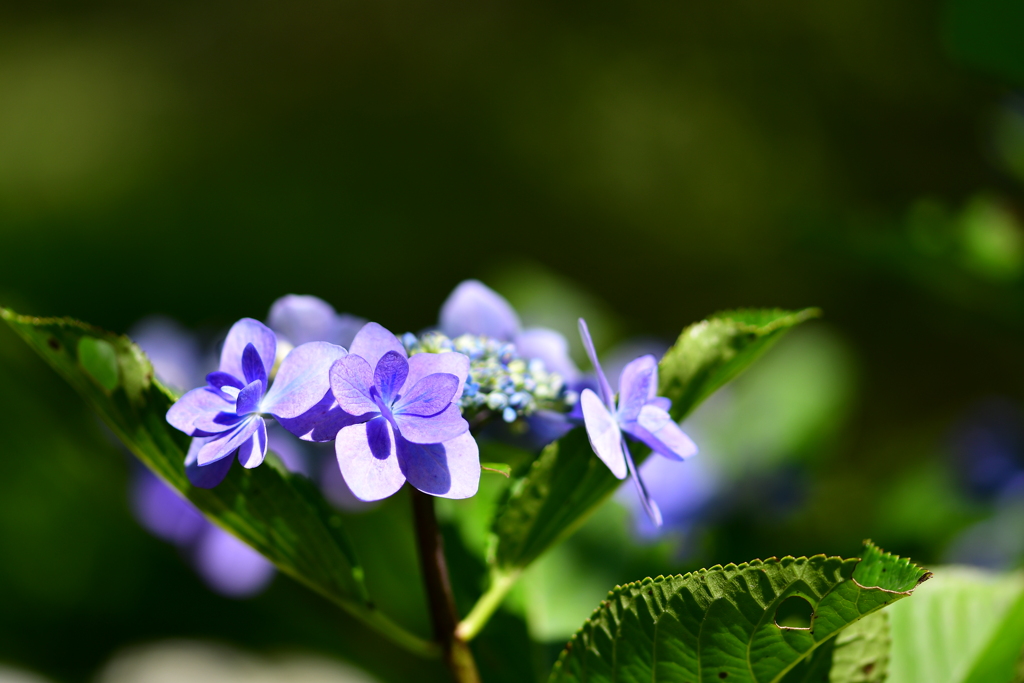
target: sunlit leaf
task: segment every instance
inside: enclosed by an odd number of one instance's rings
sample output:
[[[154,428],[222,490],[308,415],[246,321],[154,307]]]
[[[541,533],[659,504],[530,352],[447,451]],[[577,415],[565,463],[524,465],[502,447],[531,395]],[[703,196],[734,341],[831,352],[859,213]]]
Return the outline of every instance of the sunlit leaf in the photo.
[[[909,594],[930,574],[904,559],[882,552],[868,543],[862,560],[822,556],[774,559],[702,570],[686,575],[645,580],[615,589],[567,645],[551,673],[550,683],[602,683],[643,681],[653,683],[775,683],[786,680],[787,674],[852,623]],[[784,601],[795,596],[807,601],[812,611],[810,628],[789,628],[776,625],[776,611]]]

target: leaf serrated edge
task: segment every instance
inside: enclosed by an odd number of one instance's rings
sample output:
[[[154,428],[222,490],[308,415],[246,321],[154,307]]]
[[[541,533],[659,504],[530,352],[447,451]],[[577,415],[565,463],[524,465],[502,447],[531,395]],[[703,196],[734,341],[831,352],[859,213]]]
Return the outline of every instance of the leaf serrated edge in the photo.
[[[770,563],[781,563],[787,561],[806,563],[816,559],[825,562],[830,560],[842,563],[855,562],[859,566],[864,557],[848,558],[818,554],[817,555],[796,557],[789,555],[778,558],[773,556],[764,560],[756,559],[739,564],[731,563],[715,565],[709,568],[703,568],[683,574],[663,575],[648,577],[612,588],[584,623],[570,639],[557,658],[548,680],[553,682],[564,665],[564,661],[578,643],[588,628],[596,626],[600,614],[616,599],[628,590],[676,579],[683,581],[703,576],[725,572],[741,572],[746,569],[760,567]],[[917,587],[932,577],[932,573],[912,563],[910,559],[886,552],[869,540],[864,540],[865,551],[877,551],[880,558],[891,559],[913,567],[923,572],[915,586],[906,591],[894,591],[875,586],[864,586],[854,580],[852,574],[849,580],[863,590],[873,590],[896,595],[911,595]]]

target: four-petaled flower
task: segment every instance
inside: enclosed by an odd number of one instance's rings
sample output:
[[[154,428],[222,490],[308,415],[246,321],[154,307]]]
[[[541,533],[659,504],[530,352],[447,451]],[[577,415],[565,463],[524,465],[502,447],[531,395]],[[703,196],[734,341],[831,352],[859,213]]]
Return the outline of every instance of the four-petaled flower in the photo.
[[[330,386],[339,409],[354,417],[354,423],[341,428],[336,437],[336,452],[342,475],[353,493],[364,501],[378,500],[396,493],[406,481],[425,493],[448,498],[465,498],[476,494],[480,477],[479,450],[457,405],[469,370],[469,358],[456,352],[417,354],[410,358],[396,336],[376,323],[368,323],[357,333],[348,355],[335,362],[330,370]]]
[[[661,525],[661,514],[656,504],[649,496],[638,472],[625,440],[623,433],[645,444],[655,452],[668,458],[681,461],[697,452],[697,447],[669,415],[671,400],[656,395],[658,384],[658,365],[654,356],[646,355],[632,361],[624,367],[620,376],[618,402],[598,360],[587,325],[581,317],[579,321],[580,334],[597,376],[600,398],[590,389],[583,390],[580,399],[587,434],[594,451],[618,479],[624,479],[629,474],[633,479],[645,509],[656,525]]]
[[[323,400],[329,389],[328,370],[333,363],[347,354],[344,348],[325,342],[311,342],[294,348],[281,363],[272,386],[268,378],[274,364],[277,345],[275,334],[260,322],[247,318],[237,322],[230,330],[221,353],[219,370],[207,375],[208,385],[188,392],[168,410],[167,419],[172,426],[194,437],[185,463],[190,482],[199,487],[212,488],[223,480],[231,466],[231,455],[236,452],[243,467],[252,468],[262,463],[267,449],[267,429],[263,415],[272,415],[288,427],[288,419],[298,419]]]

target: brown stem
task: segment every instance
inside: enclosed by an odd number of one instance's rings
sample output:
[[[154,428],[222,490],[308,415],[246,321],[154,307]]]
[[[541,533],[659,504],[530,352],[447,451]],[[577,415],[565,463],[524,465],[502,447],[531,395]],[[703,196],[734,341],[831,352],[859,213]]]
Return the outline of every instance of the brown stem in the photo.
[[[457,637],[455,632],[459,622],[443,548],[443,542],[435,514],[433,497],[423,493],[410,486],[419,555],[435,636],[442,648],[445,661],[456,683],[480,683],[479,673],[467,642]]]

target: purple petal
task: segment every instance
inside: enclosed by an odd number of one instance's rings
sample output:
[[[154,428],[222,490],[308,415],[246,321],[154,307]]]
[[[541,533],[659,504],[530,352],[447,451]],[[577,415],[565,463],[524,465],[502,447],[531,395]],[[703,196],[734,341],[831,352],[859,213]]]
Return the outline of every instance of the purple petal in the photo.
[[[198,454],[197,460],[198,466],[204,466],[227,457],[240,448],[259,428],[259,424],[264,422],[262,417],[252,416],[242,422],[233,430],[212,438],[202,447]]]
[[[363,326],[356,335],[349,350],[350,354],[361,357],[366,360],[371,368],[375,368],[379,360],[390,351],[395,351],[404,357],[407,355],[404,347],[395,335],[377,323],[370,322]]]
[[[624,453],[630,475],[634,482],[641,502],[650,519],[659,528],[662,524],[662,515],[656,503],[649,495],[638,472],[630,452],[624,440],[623,439],[621,446]]]
[[[226,476],[233,462],[233,458],[224,458],[208,466],[200,466],[197,461],[200,450],[209,442],[211,438],[198,437],[193,439],[185,461],[185,470],[187,477],[192,485],[201,488],[208,489],[213,488],[220,484]]]
[[[448,408],[437,414],[429,417],[405,414],[395,414],[394,419],[402,436],[409,441],[416,443],[439,443],[447,441],[468,431],[469,427],[468,423],[461,415],[458,407],[453,404],[449,404]]]
[[[345,348],[325,342],[311,342],[297,347],[290,352],[281,363],[272,385],[261,405],[262,412],[271,414],[280,419],[296,418],[313,408],[330,392],[330,370],[333,363],[346,355]]]
[[[527,422],[529,429],[525,435],[531,448],[538,449],[564,436],[575,427],[567,414],[549,410],[537,410],[527,417]],[[582,412],[579,418],[582,419]]]
[[[572,382],[579,378],[580,372],[569,355],[569,349],[568,342],[562,334],[556,331],[544,328],[531,328],[523,331],[514,337],[514,343],[519,356],[526,359],[541,359],[548,371],[559,374],[566,383]]]
[[[374,503],[369,503],[356,498],[342,476],[337,460],[332,458],[326,458],[322,460],[318,479],[319,484],[325,498],[336,508],[347,511],[364,511],[374,507]]]
[[[683,460],[697,453],[697,447],[667,412],[653,405],[649,404],[643,407],[636,422],[628,425],[625,429],[632,436],[643,442],[656,452],[673,460]]]
[[[222,349],[219,370],[242,379],[245,375],[242,365],[243,355],[246,346],[251,343],[254,347],[260,358],[264,367],[264,371],[268,376],[276,358],[276,338],[273,332],[262,323],[250,318],[244,318],[234,324],[228,334]]]
[[[328,303],[315,296],[289,294],[278,299],[273,303],[269,313],[268,320],[269,326],[295,346],[314,341],[329,341],[336,315],[335,309]]]
[[[600,397],[609,410],[614,410],[614,394],[602,369],[597,356],[589,330],[584,319],[580,318],[578,321],[579,329],[582,341],[596,373],[600,392]]]
[[[258,412],[260,404],[264,391],[264,386],[262,380],[255,380],[242,389],[238,395],[236,403],[235,413],[241,416],[253,413]]]
[[[653,355],[646,355],[632,361],[625,366],[620,376],[619,385],[618,411],[619,419],[624,422],[635,420],[641,409],[654,395],[657,379],[656,374],[657,362]]]
[[[242,362],[243,375],[246,383],[251,383],[257,380],[263,382],[264,387],[268,384],[267,379],[267,373],[259,354],[255,347],[250,342],[243,351]]]
[[[595,454],[607,465],[615,477],[623,480],[627,474],[627,468],[621,444],[621,431],[614,417],[592,390],[586,388],[581,395],[580,400],[588,437]]]
[[[397,446],[397,456],[402,472],[412,486],[428,494],[455,499],[469,498],[477,493],[481,474],[478,447],[474,438],[467,432],[455,438],[438,444],[415,444],[399,436]]]
[[[656,396],[649,400],[648,404],[666,411],[666,412],[670,410],[672,403],[670,399],[663,397]]]
[[[380,393],[381,397],[385,404],[391,405],[405,384],[410,369],[405,355],[392,350],[383,355],[377,363],[374,372],[374,383]]]
[[[160,478],[144,467],[137,467],[131,489],[131,500],[133,512],[141,525],[154,535],[164,540],[183,545],[192,542],[202,530],[206,523],[204,517],[193,505],[178,494]]]
[[[360,415],[379,412],[378,407],[371,397],[370,390],[373,385],[373,373],[371,367],[365,359],[352,353],[334,362],[329,372],[329,380],[332,393],[342,410],[352,415]]]
[[[312,461],[318,453],[312,453],[314,448],[296,439],[279,426],[268,425],[267,430],[268,439],[267,444],[268,450],[273,451],[280,459],[289,471],[303,474],[308,477],[312,476]]]
[[[183,432],[190,435],[198,430],[204,432],[213,434],[222,432],[230,428],[213,421],[222,413],[234,413],[234,405],[220,392],[206,387],[190,390],[173,404],[168,411],[166,418],[169,424]]]
[[[440,317],[440,329],[446,335],[452,338],[465,334],[484,335],[501,340],[510,341],[520,331],[520,322],[513,308],[503,297],[477,280],[466,280],[456,287],[442,306]]]
[[[250,596],[261,592],[273,578],[276,572],[274,565],[252,548],[229,533],[213,525],[209,526],[197,544],[195,558],[196,570],[210,588],[218,593],[229,597],[240,598]]]
[[[267,451],[267,430],[265,421],[259,418],[257,429],[248,440],[241,445],[238,452],[238,458],[241,465],[248,469],[255,468],[263,462]]]
[[[439,413],[451,405],[459,386],[458,378],[453,375],[445,373],[435,373],[423,378],[405,392],[394,407],[394,413],[423,416],[431,416]]]
[[[343,428],[338,434],[336,442],[336,452],[339,466],[346,483],[358,499],[365,501],[379,500],[392,495],[400,489],[405,480],[394,452],[394,439],[390,424],[382,418],[377,418],[366,423]],[[389,452],[380,457],[375,452],[380,454],[381,430],[385,432],[390,448]],[[375,444],[372,449],[370,444],[371,439]]]
[[[226,373],[217,371],[207,374],[206,379],[207,383],[214,388],[221,389],[225,387],[229,387],[240,390],[246,386],[242,381],[235,377]]]
[[[416,353],[409,358],[409,374],[406,380],[406,386],[413,387],[422,379],[430,374],[444,373],[454,375],[458,380],[458,386],[451,400],[456,402],[461,397],[464,385],[469,373],[470,362],[468,357],[463,354],[455,352],[429,353]]]
[[[179,394],[201,383],[202,375],[203,355],[195,336],[173,320],[162,316],[150,316],[135,324],[129,331],[129,335],[147,355],[159,380],[166,386],[174,390]]]
[[[308,411],[295,418],[277,418],[279,423],[287,430],[304,441],[313,442],[334,441],[340,429],[345,427],[366,422],[370,416],[355,416],[345,412],[338,406],[333,393],[328,393],[322,400]]]

